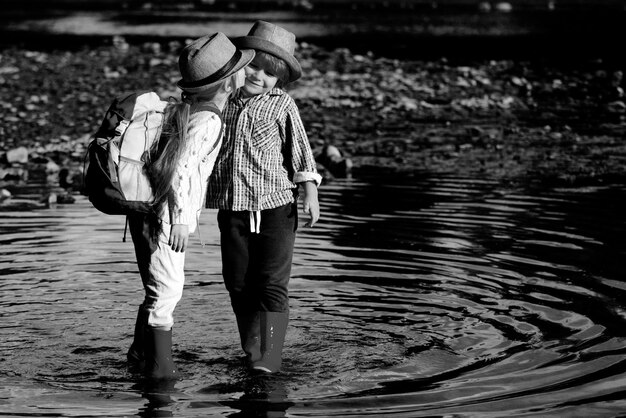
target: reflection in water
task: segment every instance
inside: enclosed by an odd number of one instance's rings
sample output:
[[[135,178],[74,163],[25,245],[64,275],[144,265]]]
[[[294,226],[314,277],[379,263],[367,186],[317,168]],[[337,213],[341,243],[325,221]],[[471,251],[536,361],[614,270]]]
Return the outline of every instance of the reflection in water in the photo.
[[[138,416],[147,418],[158,417],[173,417],[174,415],[170,408],[175,402],[171,395],[175,390],[175,381],[141,381],[138,384],[133,386],[133,389],[141,392],[142,396],[148,401],[145,406],[139,409]]]
[[[126,367],[124,354],[131,339],[136,300],[142,294],[130,243],[122,243],[123,219],[98,214],[83,198],[75,204],[36,212],[0,212],[2,291],[0,295],[0,412],[34,416],[47,414],[95,414],[105,411],[107,416],[244,416],[253,412],[259,416],[425,416],[467,413],[483,416],[534,414],[544,416],[602,416],[626,409],[624,386],[626,379],[624,245],[624,187],[530,190],[508,188],[487,180],[444,177],[370,181],[336,181],[320,189],[323,218],[315,228],[299,231],[291,287],[291,323],[286,340],[284,372],[268,379],[248,375],[240,362],[235,323],[222,282],[214,211],[203,214],[201,228],[205,248],[195,238],[187,257],[188,274],[183,301],[177,309],[173,352],[185,378],[172,388],[146,387]]]
[[[256,376],[248,380],[244,388],[244,394],[236,400],[224,401],[221,403],[239,411],[228,415],[228,417],[268,417],[277,418],[287,416],[286,411],[294,404],[288,400],[288,395],[285,382],[275,376]]]

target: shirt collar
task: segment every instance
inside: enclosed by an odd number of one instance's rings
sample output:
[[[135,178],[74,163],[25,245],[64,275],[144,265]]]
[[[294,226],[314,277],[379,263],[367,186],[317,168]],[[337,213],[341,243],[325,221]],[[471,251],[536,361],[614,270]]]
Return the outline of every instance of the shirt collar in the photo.
[[[257,95],[250,98],[247,103],[252,103],[262,99],[263,97],[270,96],[281,96],[286,93],[280,88],[275,87],[270,90],[260,95]],[[240,89],[235,96],[230,100],[242,108],[244,105],[242,98],[242,93]]]

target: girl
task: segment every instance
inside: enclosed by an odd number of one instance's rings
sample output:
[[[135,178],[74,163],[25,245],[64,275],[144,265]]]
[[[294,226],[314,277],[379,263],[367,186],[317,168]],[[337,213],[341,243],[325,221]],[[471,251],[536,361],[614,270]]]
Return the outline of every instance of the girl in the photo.
[[[176,379],[179,375],[171,354],[173,312],[182,295],[184,280],[184,253],[187,247],[189,234],[195,230],[205,195],[208,181],[221,145],[222,129],[220,114],[229,96],[243,85],[244,74],[243,69],[254,57],[254,51],[237,49],[223,33],[216,33],[196,40],[184,48],[179,58],[179,68],[182,78],[177,84],[182,91],[180,102],[174,101],[165,108],[162,138],[152,152],[159,157],[145,165],[154,195],[154,208],[159,217],[155,222],[148,216],[141,215],[129,217],[129,228],[132,236],[139,269],[145,292],[145,297],[137,316],[134,339],[127,356],[131,365],[143,367],[144,376],[153,379]]]

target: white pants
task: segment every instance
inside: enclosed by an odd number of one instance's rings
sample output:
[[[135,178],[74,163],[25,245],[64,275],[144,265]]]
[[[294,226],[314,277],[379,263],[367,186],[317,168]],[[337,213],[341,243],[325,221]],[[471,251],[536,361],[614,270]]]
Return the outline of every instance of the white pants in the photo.
[[[174,252],[168,244],[171,225],[163,222],[163,230],[156,240],[150,238],[148,221],[142,216],[129,216],[129,227],[135,248],[136,257],[145,292],[145,296],[142,306],[148,313],[148,325],[164,329],[170,329],[174,323],[173,314],[175,307],[182,297],[184,282],[184,270],[185,252]]]

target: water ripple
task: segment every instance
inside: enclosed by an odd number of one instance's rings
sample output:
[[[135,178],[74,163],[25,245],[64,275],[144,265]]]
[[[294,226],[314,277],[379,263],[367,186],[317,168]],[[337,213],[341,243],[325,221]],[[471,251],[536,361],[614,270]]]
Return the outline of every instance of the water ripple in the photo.
[[[376,181],[335,181],[319,190],[323,216],[316,228],[299,230],[291,282],[291,324],[286,342],[284,372],[271,379],[249,377],[240,364],[236,330],[220,274],[219,243],[214,211],[204,212],[201,221],[204,248],[195,237],[187,256],[187,279],[183,301],[177,309],[174,354],[186,378],[174,388],[146,388],[125,367],[124,359],[141,290],[130,242],[123,243],[124,219],[99,215],[83,198],[73,205],[22,213],[0,213],[1,273],[0,412],[40,417],[42,413],[120,416],[174,413],[178,416],[226,416],[235,412],[267,411],[267,416],[373,416],[605,416],[625,410],[626,356],[626,286],[623,279],[625,189],[621,186],[571,189],[528,190],[507,188],[494,181],[448,177]]]

